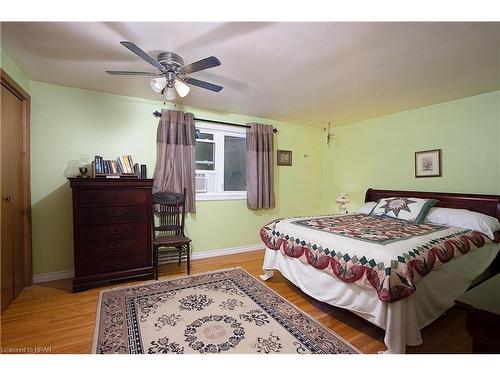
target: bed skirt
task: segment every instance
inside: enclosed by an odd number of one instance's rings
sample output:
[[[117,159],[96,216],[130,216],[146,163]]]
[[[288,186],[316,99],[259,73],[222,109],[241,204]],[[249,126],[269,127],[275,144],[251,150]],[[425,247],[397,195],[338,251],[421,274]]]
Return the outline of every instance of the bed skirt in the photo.
[[[383,303],[374,291],[361,288],[354,284],[344,282],[295,258],[284,256],[280,252],[266,248],[263,266],[265,273],[261,278],[266,279],[272,276],[272,270],[278,270],[286,278],[307,294],[322,302],[351,311],[377,326],[385,330],[384,342],[388,349],[386,353],[405,353],[406,345],[415,346],[423,343],[420,330],[431,323],[446,311],[454,305],[454,300],[465,292],[475,278],[485,271],[498,254],[500,245],[496,243],[491,243],[478,250],[461,257],[456,258],[433,271],[418,282],[416,292],[406,298],[390,303]]]

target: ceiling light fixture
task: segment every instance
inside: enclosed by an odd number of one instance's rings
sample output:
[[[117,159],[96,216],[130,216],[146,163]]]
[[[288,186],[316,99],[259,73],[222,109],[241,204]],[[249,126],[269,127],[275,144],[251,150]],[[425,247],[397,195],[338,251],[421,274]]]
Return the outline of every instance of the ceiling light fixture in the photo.
[[[164,77],[160,77],[158,78],[153,78],[151,81],[151,86],[154,91],[160,94],[167,85],[167,79]]]
[[[151,80],[151,86],[154,91],[158,93],[163,93],[166,100],[175,100],[176,96],[176,91],[181,98],[182,98],[188,95],[190,91],[190,87],[182,81],[178,79],[171,80],[164,77],[156,78]]]
[[[175,98],[176,97],[174,88],[170,86],[167,86],[165,90],[165,99],[168,100],[174,100]]]
[[[176,79],[175,78],[174,85],[175,89],[179,95],[180,97],[184,97],[188,95],[190,91],[190,87],[186,84],[180,80]]]

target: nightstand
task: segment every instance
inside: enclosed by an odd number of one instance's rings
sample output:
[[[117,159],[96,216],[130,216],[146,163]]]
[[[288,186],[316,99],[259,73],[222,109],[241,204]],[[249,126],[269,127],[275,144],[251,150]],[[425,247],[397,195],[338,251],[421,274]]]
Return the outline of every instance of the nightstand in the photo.
[[[467,310],[466,325],[467,329],[473,340],[473,353],[500,353],[500,274],[497,275],[485,281],[467,292],[455,301],[457,305]]]

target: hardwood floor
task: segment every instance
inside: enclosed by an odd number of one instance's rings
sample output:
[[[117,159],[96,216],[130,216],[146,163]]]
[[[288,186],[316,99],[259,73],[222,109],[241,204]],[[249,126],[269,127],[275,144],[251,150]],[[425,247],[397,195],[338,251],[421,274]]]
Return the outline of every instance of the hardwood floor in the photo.
[[[90,353],[91,349],[99,289],[93,289],[75,294],[71,293],[71,279],[63,280],[34,285],[24,289],[19,296],[4,312],[1,322],[1,340],[2,352],[17,352]],[[303,293],[276,271],[274,277],[265,283],[282,296],[324,324],[351,343],[364,353],[375,353],[387,349],[383,343],[383,331],[350,312],[316,301]],[[472,349],[472,341],[465,330],[465,312],[457,307],[453,307],[443,316],[423,330],[424,344],[418,347],[408,347],[408,353],[470,353]],[[260,275],[264,251],[254,251],[245,253],[196,260],[192,261],[192,274],[225,268],[240,266],[255,276]],[[173,263],[160,267],[160,279],[185,274],[185,263],[180,267]]]

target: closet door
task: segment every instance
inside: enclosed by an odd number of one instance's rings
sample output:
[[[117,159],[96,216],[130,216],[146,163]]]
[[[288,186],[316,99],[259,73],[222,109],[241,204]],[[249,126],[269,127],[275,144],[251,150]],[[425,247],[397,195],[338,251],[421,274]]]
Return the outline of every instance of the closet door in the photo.
[[[3,311],[14,298],[21,292],[25,284],[24,266],[25,262],[23,242],[23,192],[22,188],[23,146],[23,121],[24,109],[23,100],[2,84],[1,89],[1,225],[1,310]]]

